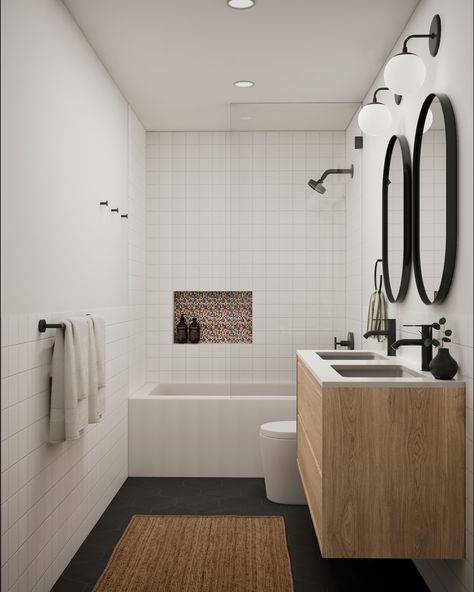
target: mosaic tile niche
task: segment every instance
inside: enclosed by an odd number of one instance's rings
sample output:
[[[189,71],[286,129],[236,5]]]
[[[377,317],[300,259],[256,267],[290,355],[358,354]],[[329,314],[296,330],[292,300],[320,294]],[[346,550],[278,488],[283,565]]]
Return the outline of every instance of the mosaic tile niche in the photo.
[[[201,329],[200,343],[252,343],[252,291],[179,291],[174,293],[174,339],[176,343],[176,327],[183,313],[189,327],[192,317],[196,317]]]

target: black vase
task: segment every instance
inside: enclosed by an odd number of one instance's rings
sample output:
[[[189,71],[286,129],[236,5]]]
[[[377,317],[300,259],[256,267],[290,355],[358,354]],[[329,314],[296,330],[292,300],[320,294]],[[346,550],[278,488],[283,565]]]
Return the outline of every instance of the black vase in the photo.
[[[448,348],[439,348],[437,354],[430,363],[429,368],[433,376],[437,379],[448,380],[453,378],[458,370],[458,364],[451,355]]]

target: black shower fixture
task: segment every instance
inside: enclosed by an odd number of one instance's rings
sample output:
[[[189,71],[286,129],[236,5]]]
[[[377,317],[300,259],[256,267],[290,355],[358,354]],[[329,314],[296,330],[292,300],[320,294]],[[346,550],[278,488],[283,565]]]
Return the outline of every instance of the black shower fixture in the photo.
[[[350,174],[352,179],[354,171],[354,167],[352,164],[351,167],[347,169],[327,169],[317,181],[310,179],[307,184],[314,190],[323,195],[326,191],[326,188],[324,187],[323,182],[329,174]]]

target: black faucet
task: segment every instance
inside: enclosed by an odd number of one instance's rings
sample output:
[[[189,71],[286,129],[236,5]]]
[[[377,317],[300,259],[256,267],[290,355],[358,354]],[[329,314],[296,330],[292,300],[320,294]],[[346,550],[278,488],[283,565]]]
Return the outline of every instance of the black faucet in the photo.
[[[421,371],[429,371],[429,365],[432,359],[432,346],[425,346],[425,340],[432,338],[432,325],[402,325],[405,327],[421,327],[421,339],[401,339],[392,343],[392,348],[396,350],[401,346],[421,346]]]
[[[368,331],[362,336],[366,339],[371,336],[387,336],[387,356],[395,356],[396,352],[392,345],[396,339],[396,319],[381,319],[387,323],[387,330],[376,330]]]

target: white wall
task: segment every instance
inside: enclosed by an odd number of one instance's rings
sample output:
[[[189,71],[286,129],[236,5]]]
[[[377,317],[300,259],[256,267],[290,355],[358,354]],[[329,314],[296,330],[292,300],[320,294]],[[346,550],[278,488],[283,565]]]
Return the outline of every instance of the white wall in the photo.
[[[145,135],[142,127],[60,0],[2,0],[2,390],[1,394],[2,430],[1,478],[2,590],[48,592],[128,475],[128,417],[129,365],[135,386],[144,381],[144,177]],[[54,330],[39,335],[36,324],[41,317],[53,322],[67,314],[101,313],[107,321],[106,412],[102,423],[88,426],[80,440],[52,446],[47,443],[50,361]],[[128,222],[98,203],[105,200],[131,215]],[[129,339],[129,296],[132,303]]]
[[[387,143],[392,133],[406,135],[412,150],[417,117],[423,100],[431,92],[442,92],[449,96],[453,105],[458,128],[459,172],[459,226],[456,270],[450,293],[446,301],[439,305],[425,306],[419,298],[413,276],[406,299],[403,303],[390,306],[390,316],[397,318],[399,335],[403,337],[413,336],[413,330],[403,329],[402,324],[432,322],[445,315],[454,334],[451,352],[460,364],[460,372],[467,385],[467,489],[466,493],[467,521],[466,525],[467,545],[467,561],[418,561],[417,565],[434,592],[464,592],[473,589],[473,495],[472,491],[473,407],[473,259],[472,160],[473,126],[472,121],[473,103],[472,4],[471,0],[457,0],[451,3],[440,0],[422,0],[397,43],[393,53],[400,52],[404,37],[411,34],[427,32],[433,16],[437,13],[441,16],[442,35],[439,53],[434,59],[429,55],[427,40],[411,40],[409,50],[420,54],[427,67],[427,78],[421,91],[414,95],[404,97],[400,106],[396,107],[391,96],[385,93],[380,93],[379,98],[390,106],[394,117],[392,129],[385,135],[376,138],[364,136],[362,179],[360,202],[362,219],[361,246],[362,274],[362,324],[366,322],[368,297],[373,290],[373,264],[381,255],[381,193],[383,162]],[[348,235],[360,233],[358,217],[348,216]],[[400,350],[400,355],[420,359],[420,348],[406,347]],[[348,128],[348,150],[358,130],[355,119]],[[370,101],[375,88],[383,85],[382,71],[363,102]],[[387,347],[384,343],[363,340],[366,348]]]
[[[356,349],[362,347],[362,335],[365,329],[362,317],[362,253],[361,249],[362,241],[362,195],[361,191],[363,172],[362,162],[364,155],[363,150],[355,148],[354,138],[361,135],[357,122],[354,118],[346,131],[346,161],[354,164],[354,177],[353,182],[347,182],[346,209],[346,319],[347,331],[353,331]]]
[[[323,197],[306,186],[310,177],[317,178],[325,169],[346,166],[345,132],[151,132],[147,134],[147,379],[152,382],[251,383],[294,383],[295,349],[333,348],[333,336],[345,337],[345,203],[346,177],[327,177],[327,196]],[[220,345],[173,345],[173,290],[253,290],[253,344]]]
[[[128,475],[128,307],[86,310],[103,315],[106,320],[106,413],[101,423],[87,426],[80,440],[54,445],[48,444],[49,376],[54,329],[40,335],[36,332],[37,314],[4,315],[2,319],[1,470],[1,555],[2,559],[1,588],[6,592],[48,592],[74,555]],[[58,321],[62,315],[83,314],[87,311],[79,309],[54,313],[44,311],[39,313]]]
[[[146,173],[145,169],[146,147],[146,132],[133,111],[129,107],[129,141],[128,212],[129,216],[128,223],[129,242],[128,253],[129,277],[129,330],[130,392],[134,392],[144,384],[145,380],[146,340],[146,208]]]
[[[109,200],[110,204],[127,209],[127,104],[106,72],[60,0],[2,0],[2,156],[2,276],[4,313],[68,310],[102,306],[119,306],[127,303],[127,224],[107,209],[99,207],[99,201]]]

